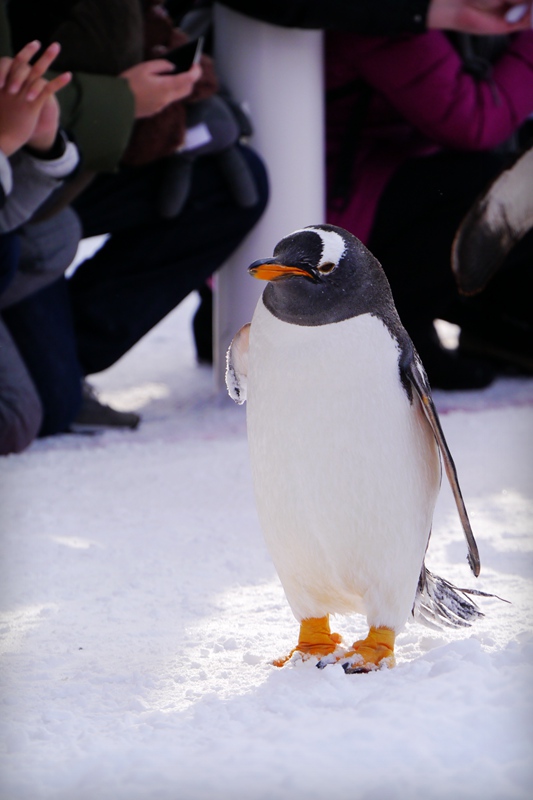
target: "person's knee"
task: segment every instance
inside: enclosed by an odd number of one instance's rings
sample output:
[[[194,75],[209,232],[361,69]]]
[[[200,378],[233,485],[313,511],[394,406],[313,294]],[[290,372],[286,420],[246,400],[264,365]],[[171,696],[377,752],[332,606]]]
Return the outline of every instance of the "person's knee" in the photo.
[[[59,279],[72,262],[76,254],[82,233],[81,224],[77,215],[71,208],[67,207],[52,218],[39,222],[27,224],[20,232],[20,256],[18,269],[11,283],[3,294],[0,306],[6,308],[19,302],[28,296]]]
[[[0,455],[7,455],[23,452],[37,437],[41,427],[43,415],[41,405],[36,392],[26,397],[24,405],[8,406],[0,400]]]
[[[27,448],[39,433],[43,420],[43,410],[37,390],[23,362],[9,333],[0,320],[0,455],[6,455],[20,452]]]

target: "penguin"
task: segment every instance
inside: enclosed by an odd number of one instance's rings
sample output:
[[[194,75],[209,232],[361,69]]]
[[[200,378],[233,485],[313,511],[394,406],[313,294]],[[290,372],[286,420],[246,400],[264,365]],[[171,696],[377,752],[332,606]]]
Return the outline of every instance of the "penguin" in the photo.
[[[533,227],[533,147],[523,153],[511,166],[502,172],[476,201],[459,226],[453,242],[451,264],[459,292],[464,295],[474,295],[482,291],[493,276],[498,271],[513,248]]]
[[[226,383],[230,397],[239,404],[247,402],[247,431],[256,505],[265,540],[293,614],[300,625],[298,644],[289,654],[273,662],[281,667],[291,659],[316,657],[318,668],[340,661],[348,674],[394,666],[394,639],[411,615],[429,624],[468,625],[482,613],[467,594],[480,592],[458,589],[425,568],[424,558],[431,531],[432,517],[441,482],[441,458],[451,486],[467,542],[469,563],[476,577],[481,564],[452,459],[437,414],[424,368],[396,311],[388,281],[378,261],[356,237],[340,227],[322,224],[294,231],[275,246],[273,257],[253,262],[248,271],[253,277],[268,281],[250,322],[236,334],[227,352]],[[367,637],[345,648],[340,635],[330,630],[330,614],[365,614],[369,630]]]

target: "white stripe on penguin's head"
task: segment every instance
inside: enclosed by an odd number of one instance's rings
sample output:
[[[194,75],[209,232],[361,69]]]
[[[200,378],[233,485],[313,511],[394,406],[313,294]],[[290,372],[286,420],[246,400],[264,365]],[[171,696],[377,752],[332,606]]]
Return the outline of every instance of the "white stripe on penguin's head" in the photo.
[[[310,226],[302,230],[311,231],[316,233],[320,236],[322,243],[322,253],[320,261],[318,265],[319,267],[323,264],[330,263],[337,265],[346,251],[346,243],[342,236],[334,231],[326,230]]]

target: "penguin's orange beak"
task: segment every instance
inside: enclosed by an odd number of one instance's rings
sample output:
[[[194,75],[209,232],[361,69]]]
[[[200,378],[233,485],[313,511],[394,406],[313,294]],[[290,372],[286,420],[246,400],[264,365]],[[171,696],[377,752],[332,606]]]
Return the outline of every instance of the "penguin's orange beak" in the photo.
[[[265,259],[254,262],[247,270],[255,278],[268,281],[274,281],[295,275],[312,278],[313,274],[309,271],[300,267],[286,265],[282,264],[275,259]]]

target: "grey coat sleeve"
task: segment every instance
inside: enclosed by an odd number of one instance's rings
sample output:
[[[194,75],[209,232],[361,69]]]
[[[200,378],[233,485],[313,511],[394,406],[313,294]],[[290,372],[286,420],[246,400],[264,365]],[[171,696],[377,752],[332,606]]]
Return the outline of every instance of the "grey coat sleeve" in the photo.
[[[60,186],[63,179],[72,173],[79,161],[78,151],[74,144],[65,140],[65,150],[60,157],[48,160],[36,157],[23,150],[18,151],[8,161],[3,153],[0,153],[0,180],[5,197],[3,206],[0,211],[0,233],[5,233],[15,229],[27,221],[52,192]]]

